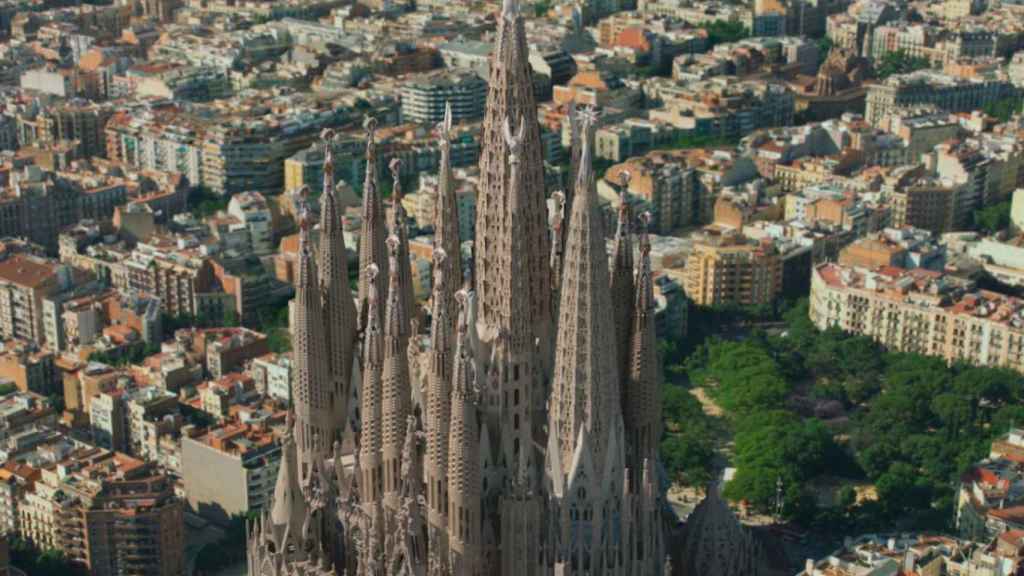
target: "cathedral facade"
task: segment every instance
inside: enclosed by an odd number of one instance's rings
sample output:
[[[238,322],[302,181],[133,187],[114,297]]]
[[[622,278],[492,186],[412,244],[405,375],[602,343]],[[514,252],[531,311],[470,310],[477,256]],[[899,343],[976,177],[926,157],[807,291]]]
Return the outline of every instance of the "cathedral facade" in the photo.
[[[346,252],[329,147],[324,169],[319,248],[310,243],[309,218],[302,218],[292,329],[296,367],[292,414],[272,504],[250,529],[249,574],[256,576],[529,575],[660,576],[667,570],[663,538],[666,516],[657,450],[661,429],[661,375],[656,346],[652,273],[644,219],[622,203],[609,258],[592,163],[595,116],[589,111],[574,112],[573,183],[557,195],[559,212],[549,227],[541,144],[523,21],[515,0],[506,0],[499,20],[490,73],[472,266],[463,262],[454,185],[449,156],[450,111],[438,132],[441,148],[428,345],[419,347],[405,217],[395,165],[394,209],[386,218],[378,188],[373,121],[368,122],[358,294],[348,288]]]

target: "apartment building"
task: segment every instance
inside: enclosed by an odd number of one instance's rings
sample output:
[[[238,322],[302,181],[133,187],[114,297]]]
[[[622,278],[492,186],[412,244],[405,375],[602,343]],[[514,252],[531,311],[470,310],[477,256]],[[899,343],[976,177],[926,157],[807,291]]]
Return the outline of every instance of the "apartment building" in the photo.
[[[693,249],[686,261],[683,286],[687,295],[695,304],[702,306],[714,306],[726,304],[736,304],[749,305],[771,303],[782,289],[782,260],[771,241],[752,242],[734,231],[707,226],[703,231],[694,235]]]
[[[287,402],[291,401],[291,387],[294,371],[293,361],[290,353],[284,354],[270,353],[253,359],[247,371],[254,379],[257,390],[266,395]]]
[[[442,121],[445,115],[446,105],[451,104],[453,121],[458,123],[482,119],[487,91],[487,82],[475,73],[464,73],[436,72],[413,77],[402,84],[400,88],[402,117],[404,121],[432,125]]]
[[[872,270],[824,263],[813,270],[810,303],[810,318],[820,330],[835,326],[852,333],[868,336],[891,350],[940,357],[951,363],[960,361],[981,366],[1003,367],[1024,372],[1024,301],[998,293],[975,289],[971,283],[932,270],[885,267]]]
[[[228,423],[212,429],[194,438],[182,437],[182,474],[190,510],[212,521],[226,523],[231,516],[261,509],[270,503],[274,488],[281,455],[279,440],[272,431],[249,425]]]
[[[33,343],[15,340],[9,340],[0,347],[0,378],[8,381],[16,385],[20,391],[48,395],[55,391],[59,382],[54,360],[54,355],[51,351],[41,348]]]
[[[152,111],[148,110],[121,111],[111,117],[105,127],[106,157],[136,168],[182,173],[191,187],[202,185],[201,147],[203,126],[177,114],[175,110]]]
[[[652,121],[662,121],[698,135],[718,136],[725,138],[740,138],[758,129],[790,125],[793,121],[795,106],[794,93],[784,84],[761,80],[738,80],[728,77],[716,77],[663,91],[664,108],[650,110],[649,116]]]
[[[865,118],[875,126],[888,115],[902,108],[930,104],[948,112],[967,112],[983,108],[987,105],[1016,94],[1016,88],[1005,78],[1000,77],[966,78],[954,76],[930,70],[922,70],[906,74],[890,76],[883,81],[869,85],[867,91]]]
[[[39,470],[33,467],[13,461],[9,461],[0,468],[0,533],[7,535],[16,534],[19,530],[19,510],[21,502],[25,495],[33,490],[34,484],[40,475]]]
[[[255,255],[265,255],[275,251],[274,241],[273,216],[266,199],[262,194],[255,192],[243,192],[232,196],[227,209],[227,214],[235,219],[243,225],[248,234],[248,247]]]
[[[180,576],[185,570],[183,506],[175,497],[172,482],[144,462],[125,455],[95,448],[78,448],[66,459],[42,469],[41,474],[19,511],[22,536],[42,548],[56,549],[97,576],[118,576],[126,574],[150,574],[154,576]]]
[[[964,220],[971,215],[960,210],[960,197],[963,187],[947,179],[922,176],[898,187],[890,196],[892,211],[892,224],[896,227],[910,226],[926,230],[935,234],[941,234],[963,228]]]
[[[46,344],[43,302],[49,296],[71,285],[72,281],[72,274],[69,268],[53,261],[27,254],[14,254],[0,261],[0,337],[7,339],[20,339],[42,345]]]

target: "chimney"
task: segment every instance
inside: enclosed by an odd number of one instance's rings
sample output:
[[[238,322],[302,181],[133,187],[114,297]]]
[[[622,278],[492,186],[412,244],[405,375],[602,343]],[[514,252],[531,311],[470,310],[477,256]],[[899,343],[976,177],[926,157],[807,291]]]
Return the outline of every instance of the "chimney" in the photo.
[[[815,563],[813,559],[807,558],[805,562],[804,576],[814,576],[815,568]]]

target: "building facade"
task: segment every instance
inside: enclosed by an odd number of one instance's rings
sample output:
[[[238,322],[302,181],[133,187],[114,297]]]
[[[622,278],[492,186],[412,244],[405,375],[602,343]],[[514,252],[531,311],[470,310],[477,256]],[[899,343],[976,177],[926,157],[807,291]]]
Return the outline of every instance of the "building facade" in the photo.
[[[867,336],[892,350],[939,357],[951,363],[960,361],[981,366],[1004,367],[1024,373],[1024,329],[1020,328],[1024,314],[1024,303],[1016,298],[974,288],[971,284],[935,271],[921,269],[880,268],[875,270],[822,263],[812,271],[810,318],[820,330],[834,326],[851,333]]]

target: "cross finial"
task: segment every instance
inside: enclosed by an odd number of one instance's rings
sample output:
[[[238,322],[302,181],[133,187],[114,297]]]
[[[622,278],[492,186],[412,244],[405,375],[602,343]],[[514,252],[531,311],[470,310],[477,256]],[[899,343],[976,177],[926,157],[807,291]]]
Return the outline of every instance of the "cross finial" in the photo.
[[[595,125],[598,117],[598,114],[596,108],[592,106],[587,106],[577,112],[578,120],[580,121],[581,127],[584,131],[588,130]]]
[[[513,135],[509,120],[506,116],[503,126],[503,132],[504,138],[509,148],[509,159],[510,163],[515,164],[519,162],[519,156],[521,152],[524,139],[525,129],[525,121],[521,122],[516,133]]]
[[[396,156],[390,161],[389,166],[393,179],[393,194],[397,210],[397,205],[400,201],[402,196],[400,174],[402,164],[402,160]]]
[[[372,136],[378,126],[378,121],[375,117],[369,116],[365,118],[363,124],[364,128],[369,136]]]
[[[367,279],[368,288],[368,299],[370,303],[374,303],[378,301],[378,291],[377,289],[376,280],[380,272],[379,267],[375,264],[370,263],[364,270],[364,273]]]
[[[519,0],[503,0],[502,16],[508,20],[511,21],[518,17],[520,12],[520,5]]]
[[[618,175],[618,180],[620,185],[619,198],[620,203],[619,210],[619,214],[622,219],[626,218],[629,206],[628,203],[628,190],[631,177],[629,170],[622,170]]]
[[[301,199],[301,205],[299,208],[299,221],[300,229],[307,232],[311,222],[311,217],[309,207],[309,203],[310,189],[308,185],[302,185],[297,192],[297,196]]]
[[[648,232],[650,224],[653,218],[651,212],[646,211],[639,216],[640,225],[640,249],[642,253],[646,254],[650,252],[651,247]]]
[[[446,103],[444,118],[436,127],[438,135],[443,143],[449,141],[451,136],[451,132],[453,125],[453,121],[451,101],[449,99]]]
[[[618,179],[620,186],[624,189],[628,188],[631,180],[631,171],[624,169],[619,172]]]

